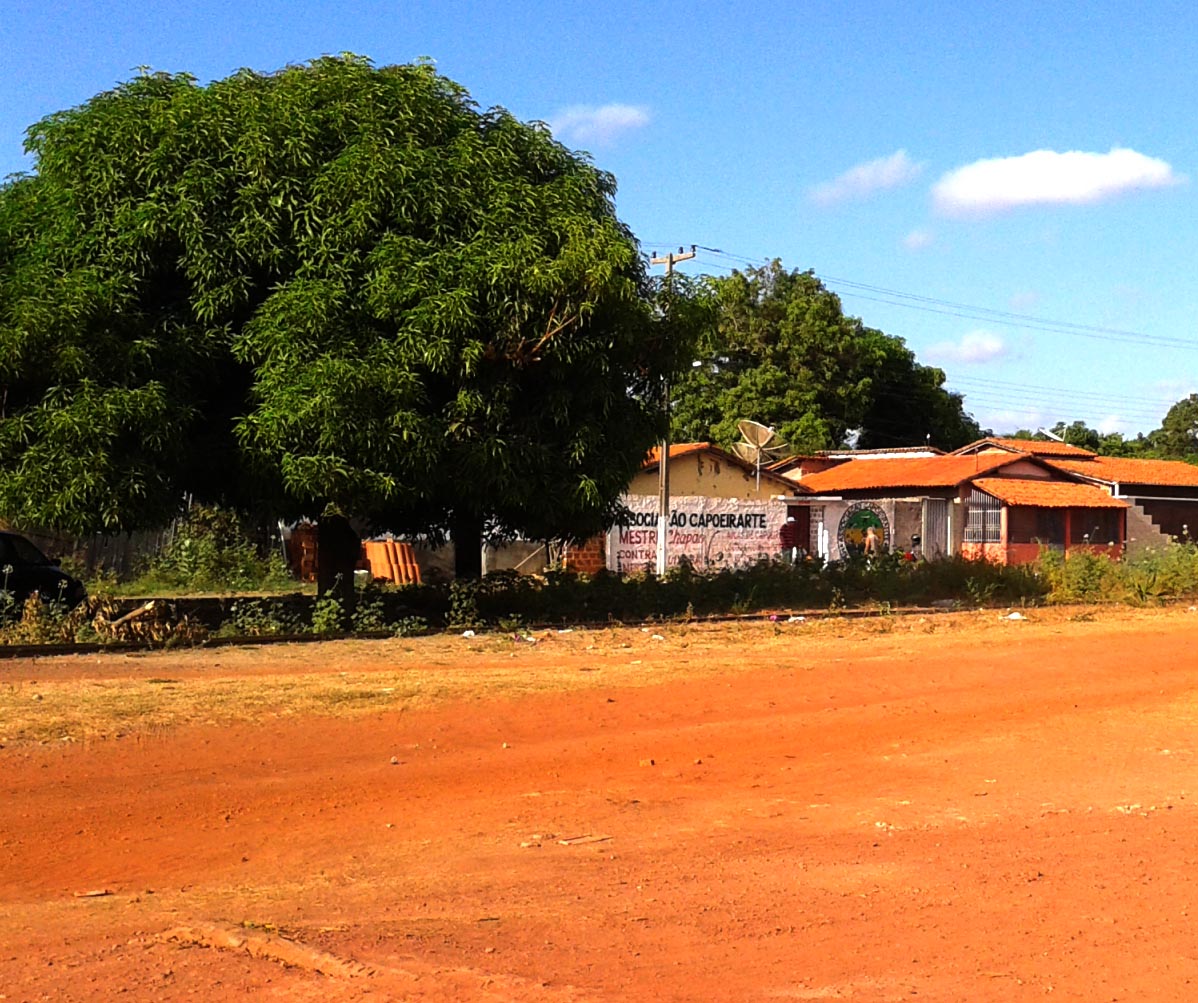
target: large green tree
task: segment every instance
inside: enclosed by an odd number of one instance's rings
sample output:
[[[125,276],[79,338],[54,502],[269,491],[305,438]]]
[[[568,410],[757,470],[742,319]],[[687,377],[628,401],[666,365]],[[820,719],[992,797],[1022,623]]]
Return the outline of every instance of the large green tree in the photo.
[[[856,430],[861,448],[931,444],[946,448],[957,448],[981,435],[976,422],[964,412],[962,398],[945,390],[943,371],[920,365],[902,340],[871,328],[844,313],[840,301],[812,272],[788,271],[776,260],[770,264],[709,279],[708,290],[717,314],[717,324],[699,341],[697,359],[674,390],[674,433],[678,438],[709,439],[729,445],[738,438],[736,421],[745,417],[773,426],[796,452],[841,447]]]
[[[1152,449],[1156,454],[1168,458],[1198,461],[1198,394],[1192,394],[1172,405],[1164,417],[1160,428],[1150,433],[1148,439]]]
[[[245,509],[315,513],[330,503],[393,529],[454,533],[461,541],[475,540],[484,524],[543,538],[586,535],[612,518],[617,497],[661,428],[661,380],[687,349],[676,325],[662,324],[635,240],[614,213],[614,179],[554,140],[544,126],[521,123],[502,109],[479,110],[465,90],[423,63],[378,68],[348,55],[263,74],[246,70],[204,86],[188,75],[146,74],[32,126],[26,139],[35,167],[0,187],[0,515],[76,531],[130,529],[168,519],[184,494]]]

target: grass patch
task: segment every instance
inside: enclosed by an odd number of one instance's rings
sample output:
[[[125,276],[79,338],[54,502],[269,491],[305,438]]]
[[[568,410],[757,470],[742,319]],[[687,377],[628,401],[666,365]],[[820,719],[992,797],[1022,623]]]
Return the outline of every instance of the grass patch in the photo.
[[[3,667],[10,681],[0,684],[0,745],[100,740],[191,725],[222,725],[308,717],[347,717],[418,709],[448,702],[471,702],[591,689],[651,686],[666,681],[761,669],[797,671],[814,660],[839,657],[845,643],[862,645],[870,657],[910,660],[925,645],[941,646],[956,637],[992,632],[997,640],[1081,619],[1077,609],[1037,610],[1035,623],[1010,624],[993,610],[922,616],[875,616],[858,621],[837,617],[787,625],[770,623],[661,626],[662,642],[637,627],[536,633],[537,644],[489,634],[471,641],[449,636],[221,650],[219,656],[196,650],[161,651],[139,655],[106,654],[84,662],[68,657],[12,662]],[[1087,611],[1105,629],[1135,629],[1145,618],[1184,617],[1182,613],[1122,608]]]

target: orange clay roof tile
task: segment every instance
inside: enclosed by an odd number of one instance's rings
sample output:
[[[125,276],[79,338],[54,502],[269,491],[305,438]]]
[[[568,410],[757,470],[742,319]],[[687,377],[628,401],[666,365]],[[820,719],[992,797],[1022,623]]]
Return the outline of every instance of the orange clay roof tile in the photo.
[[[1055,508],[1129,508],[1127,501],[1115,498],[1103,488],[1072,482],[995,477],[974,479],[973,486],[1010,505]]]
[[[669,448],[669,456],[671,460],[691,454],[709,451],[716,449],[710,442],[693,442],[691,443],[672,443]],[[645,469],[657,466],[660,461],[661,453],[661,446],[654,446],[649,451],[641,467]],[[723,450],[716,451],[723,455]]]
[[[960,456],[950,455],[930,457],[885,459],[846,462],[826,470],[804,476],[798,484],[803,493],[830,494],[846,491],[898,488],[951,488],[975,477],[1010,464],[1027,460],[1026,456],[1016,453],[1005,452],[991,454]]]
[[[1051,440],[1045,441],[1004,437],[989,437],[970,444],[956,451],[953,455],[959,455],[976,452],[990,445],[1003,449],[1012,450],[1038,456],[1094,457],[1096,454],[1086,449],[1065,443]]]
[[[1046,460],[1049,465],[1066,472],[1112,483],[1198,488],[1198,467],[1181,461],[1157,460],[1097,456],[1091,459],[1080,460],[1051,458]]]

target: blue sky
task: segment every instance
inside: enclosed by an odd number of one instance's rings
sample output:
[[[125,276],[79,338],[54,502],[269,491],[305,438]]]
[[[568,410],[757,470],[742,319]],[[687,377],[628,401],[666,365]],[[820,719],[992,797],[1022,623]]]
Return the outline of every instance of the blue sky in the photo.
[[[746,262],[779,257],[788,268],[812,269],[842,296],[847,311],[906,341],[922,362],[941,366],[981,423],[1002,431],[1065,419],[1128,433],[1152,430],[1173,401],[1198,390],[1198,227],[1198,134],[1192,109],[1198,89],[1198,7],[1183,3],[753,3],[683,3],[319,2],[312,0],[130,4],[98,0],[57,3],[0,0],[0,175],[30,168],[20,149],[25,128],[49,112],[78,104],[146,66],[213,79],[245,66],[264,71],[341,50],[366,54],[382,65],[428,56],[484,105],[502,104],[521,118],[548,121],[566,144],[587,151],[619,180],[618,211],[650,252],[693,243],[707,249],[686,270],[723,273]]]

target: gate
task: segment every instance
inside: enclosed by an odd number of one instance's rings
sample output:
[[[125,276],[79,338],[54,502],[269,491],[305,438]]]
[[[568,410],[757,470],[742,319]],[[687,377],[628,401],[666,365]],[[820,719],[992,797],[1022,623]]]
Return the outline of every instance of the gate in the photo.
[[[927,559],[934,559],[948,556],[951,552],[949,528],[949,503],[948,499],[927,498],[923,499],[922,517],[922,552]]]

